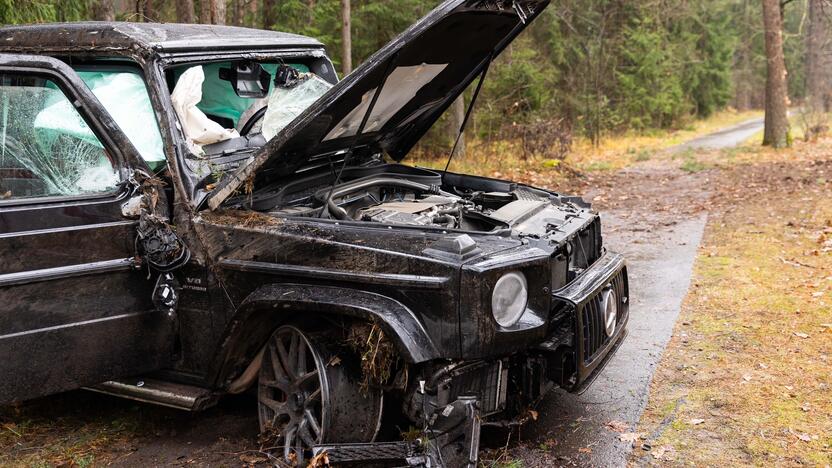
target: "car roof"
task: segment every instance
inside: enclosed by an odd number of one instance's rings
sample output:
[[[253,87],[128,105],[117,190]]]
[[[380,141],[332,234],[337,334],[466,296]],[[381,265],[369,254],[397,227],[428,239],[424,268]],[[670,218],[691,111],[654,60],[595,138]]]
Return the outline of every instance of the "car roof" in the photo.
[[[285,48],[323,48],[322,44],[317,40],[304,36],[281,32],[229,26],[194,24],[113,22],[76,22],[72,23],[52,23],[4,27],[0,28],[0,50],[24,50],[31,49],[57,51],[98,51],[134,49],[150,51],[170,52],[246,48],[266,49]]]

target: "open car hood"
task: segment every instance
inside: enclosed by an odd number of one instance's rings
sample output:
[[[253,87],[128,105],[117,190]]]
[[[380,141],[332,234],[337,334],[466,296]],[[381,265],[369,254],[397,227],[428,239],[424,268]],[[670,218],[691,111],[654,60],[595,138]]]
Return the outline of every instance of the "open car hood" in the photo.
[[[296,118],[231,175],[222,180],[207,198],[208,207],[215,210],[250,177],[277,179],[291,174],[315,156],[355,147],[361,147],[383,152],[400,162],[448,107],[485,68],[548,4],[550,0],[447,0],[373,55]],[[356,135],[374,98],[375,104],[360,135]]]

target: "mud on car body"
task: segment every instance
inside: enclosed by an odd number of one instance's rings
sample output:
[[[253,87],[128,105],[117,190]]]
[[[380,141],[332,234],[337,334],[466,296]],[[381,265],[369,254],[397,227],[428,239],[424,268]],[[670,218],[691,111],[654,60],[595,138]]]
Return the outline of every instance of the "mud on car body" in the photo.
[[[443,3],[339,82],[320,42],[295,35],[216,26],[113,23],[41,25],[0,29],[0,97],[2,108],[0,203],[0,354],[11,358],[0,361],[0,404],[81,388],[193,411],[208,408],[225,394],[255,392],[261,430],[278,445],[284,458],[298,463],[325,452],[331,462],[461,466],[476,464],[480,425],[522,424],[530,408],[553,387],[577,393],[589,384],[625,337],[629,303],[626,267],[621,256],[603,249],[600,219],[581,199],[517,183],[402,165],[413,146],[469,84],[477,93],[494,58],[546,7],[547,1],[453,0]],[[406,438],[395,428],[413,427]]]

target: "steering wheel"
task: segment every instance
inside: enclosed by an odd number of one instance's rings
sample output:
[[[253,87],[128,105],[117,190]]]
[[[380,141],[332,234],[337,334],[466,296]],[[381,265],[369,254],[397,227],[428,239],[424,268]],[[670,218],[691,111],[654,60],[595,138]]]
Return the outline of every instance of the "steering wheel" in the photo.
[[[264,106],[256,111],[240,128],[240,134],[244,136],[248,136],[251,132],[258,122],[262,121],[269,106]]]

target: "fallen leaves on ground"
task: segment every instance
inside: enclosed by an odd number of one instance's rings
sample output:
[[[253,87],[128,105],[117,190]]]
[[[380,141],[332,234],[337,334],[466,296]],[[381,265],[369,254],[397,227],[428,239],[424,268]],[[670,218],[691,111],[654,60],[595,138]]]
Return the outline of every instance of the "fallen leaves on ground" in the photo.
[[[621,433],[628,431],[630,427],[626,422],[619,421],[615,420],[610,420],[606,425],[606,427],[613,431]]]
[[[627,432],[619,435],[618,439],[623,442],[628,442],[633,443],[643,438],[644,438],[644,434],[631,432]]]
[[[651,450],[651,455],[657,460],[673,460],[675,457],[675,452],[673,447],[669,445],[664,445],[659,447],[652,451]]]

